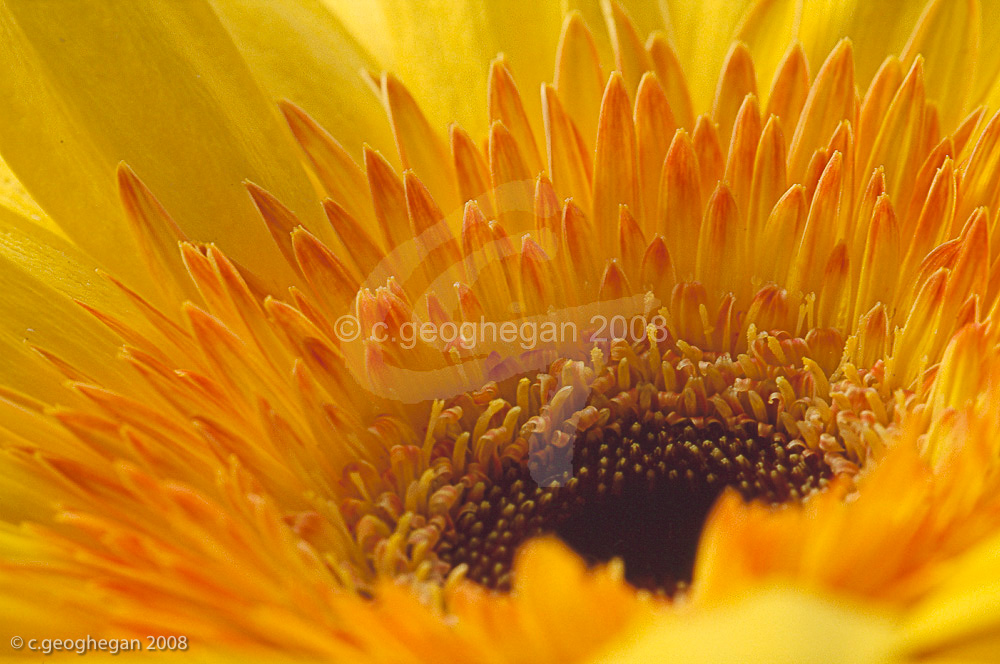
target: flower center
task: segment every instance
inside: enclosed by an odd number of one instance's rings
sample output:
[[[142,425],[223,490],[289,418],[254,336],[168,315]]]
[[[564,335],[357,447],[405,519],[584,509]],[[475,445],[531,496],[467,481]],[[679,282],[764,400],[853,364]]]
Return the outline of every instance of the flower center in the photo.
[[[513,553],[526,538],[548,533],[556,534],[591,563],[618,558],[623,560],[628,580],[635,585],[670,594],[690,581],[697,541],[710,508],[724,487],[732,487],[748,499],[760,499],[773,503],[796,500],[825,485],[832,471],[821,455],[770,426],[749,420],[732,429],[720,418],[690,418],[658,410],[651,410],[580,433],[572,447],[572,466],[550,484],[540,485],[526,466],[510,462],[498,479],[476,484],[451,531],[446,533],[437,548],[439,558],[453,565],[468,564],[470,578],[491,588],[508,589]]]
[[[875,397],[861,376],[829,385],[825,372],[806,357],[810,344],[796,337],[763,335],[735,360],[728,353],[708,352],[680,343],[660,354],[654,345],[611,347],[612,366],[562,360],[534,380],[532,390],[521,380],[517,409],[502,399],[489,398],[490,407],[477,419],[476,463],[448,470],[461,493],[433,546],[441,575],[465,566],[467,578],[500,591],[511,587],[511,568],[518,547],[529,538],[547,534],[559,537],[592,564],[620,558],[630,583],[670,596],[690,582],[697,543],[707,515],[722,491],[729,487],[748,499],[774,505],[798,502],[825,486],[836,473],[853,473],[864,460],[850,425]],[[449,443],[442,439],[439,454],[449,457]],[[527,408],[535,415],[522,418],[521,408]]]

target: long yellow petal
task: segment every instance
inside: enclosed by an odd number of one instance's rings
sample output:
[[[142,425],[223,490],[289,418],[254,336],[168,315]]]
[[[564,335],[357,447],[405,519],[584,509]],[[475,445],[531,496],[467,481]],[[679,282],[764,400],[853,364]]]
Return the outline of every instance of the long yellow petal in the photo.
[[[7,165],[0,158],[0,206],[7,208],[13,212],[35,222],[41,227],[62,237],[66,237],[53,221],[38,205],[30,196]]]
[[[802,15],[799,30],[799,40],[804,46],[808,60],[812,67],[817,67],[842,38],[848,37],[854,46],[856,75],[859,86],[864,90],[887,55],[901,53],[923,9],[921,2],[896,2],[876,3],[863,0],[816,0],[809,3]]]
[[[974,71],[980,47],[980,9],[977,0],[935,0],[929,2],[900,57],[905,69],[911,67],[917,56],[922,54],[927,64],[927,87],[932,95],[931,100],[939,103],[943,113],[946,126],[951,126],[960,121],[969,108],[967,103],[974,79],[971,75],[957,73]]]
[[[391,131],[378,98],[360,72],[365,69],[380,69],[380,63],[357,40],[330,9],[319,0],[293,0],[286,2],[242,2],[238,0],[209,0],[230,34],[236,46],[247,61],[256,80],[271,99],[287,98],[304,109],[345,146],[354,158],[360,162],[362,140],[388,154],[393,144]]]
[[[443,130],[449,122],[456,121],[478,139],[486,135],[486,95],[489,64],[501,51],[522,92],[528,118],[539,117],[541,107],[538,91],[542,82],[551,79],[562,16],[560,3],[517,0],[499,3],[488,0],[473,0],[457,3],[452,0],[429,0],[420,3],[409,0],[376,0],[370,3],[353,0],[325,0],[327,5],[350,27],[361,44],[378,57],[414,94],[433,127]]]
[[[39,347],[87,375],[120,384],[124,364],[112,361],[120,344],[113,334],[74,302],[73,298],[85,298],[89,303],[119,315],[127,315],[130,309],[121,293],[96,271],[92,261],[66,241],[0,206],[0,356],[0,383],[26,393],[51,396],[57,393],[65,377],[41,362],[41,357],[32,347]]]
[[[697,67],[686,67],[685,73],[690,77],[688,81],[696,112],[709,109],[715,89],[718,74],[745,15],[754,0],[708,0],[704,2],[693,2],[689,0],[663,0],[668,14],[669,34],[682,63],[698,63]]]
[[[980,39],[980,47],[976,64],[975,81],[970,100],[973,105],[983,103],[990,92],[996,90],[998,81],[997,75],[1000,70],[1000,49],[991,48],[987,46],[997,43],[1000,38],[1000,0],[981,0],[980,5],[981,16],[980,21],[981,30]]]
[[[872,612],[850,603],[812,596],[800,590],[777,586],[758,589],[731,604],[685,614],[667,614],[627,632],[626,636],[593,661],[621,664],[663,661],[665,652],[669,654],[669,661],[718,664],[752,662],[800,664],[835,662],[843,663],[884,662],[892,644],[893,616]]]
[[[54,4],[27,1],[7,3],[0,12],[0,39],[5,44],[0,65],[0,94],[5,102],[5,121],[0,124],[0,152],[34,199],[66,230],[67,234],[106,266],[141,283],[142,268],[131,245],[118,203],[114,173],[119,161],[127,161],[191,237],[217,241],[235,260],[263,274],[281,275],[284,263],[271,245],[264,225],[254,220],[253,204],[239,183],[246,178],[260,184],[307,219],[320,218],[321,211],[287,130],[270,101],[264,98],[222,24],[208,5],[196,0],[180,3],[141,0],[105,3],[65,2]]]
[[[1000,555],[1000,538],[993,537],[961,558],[950,572],[945,583],[913,612],[900,634],[900,648],[910,653],[914,660],[933,661],[935,656],[945,661],[989,661],[1000,648],[1000,585],[998,578]]]
[[[578,10],[589,28],[594,31],[594,36],[602,57],[609,63],[613,61],[610,36],[604,28],[608,9],[608,0],[562,0],[567,10]],[[634,24],[640,35],[644,37],[655,30],[662,30],[667,26],[666,7],[663,2],[650,2],[646,0],[614,0]]]

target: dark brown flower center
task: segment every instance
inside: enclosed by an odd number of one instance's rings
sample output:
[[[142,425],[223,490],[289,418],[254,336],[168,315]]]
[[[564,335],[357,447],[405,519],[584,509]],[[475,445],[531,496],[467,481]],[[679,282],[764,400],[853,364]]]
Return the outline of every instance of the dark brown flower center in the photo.
[[[528,538],[544,534],[556,534],[591,563],[622,558],[627,578],[634,585],[670,595],[690,581],[698,538],[711,506],[725,487],[732,487],[746,498],[775,503],[794,501],[825,485],[833,473],[821,455],[769,425],[747,420],[734,427],[712,417],[686,417],[658,411],[650,411],[579,433],[571,445],[533,449],[528,464],[507,461],[498,478],[480,481],[469,491],[452,529],[445,530],[436,548],[439,559],[453,566],[468,564],[468,578],[501,591],[510,587],[512,561],[518,546]]]

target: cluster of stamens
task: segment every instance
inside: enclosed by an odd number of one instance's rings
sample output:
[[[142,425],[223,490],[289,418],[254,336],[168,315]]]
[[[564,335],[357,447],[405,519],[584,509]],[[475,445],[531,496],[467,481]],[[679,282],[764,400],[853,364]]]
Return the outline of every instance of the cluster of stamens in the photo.
[[[746,419],[735,430],[716,418],[688,418],[660,411],[649,411],[578,433],[573,444],[562,448],[572,454],[571,465],[554,477],[536,462],[543,455],[539,449],[528,463],[509,462],[497,480],[477,482],[460,511],[454,529],[444,533],[437,547],[438,558],[452,565],[467,564],[469,578],[492,588],[507,589],[511,581],[511,566],[516,549],[526,538],[554,532],[592,563],[618,557],[624,559],[627,578],[634,584],[670,594],[689,581],[697,539],[709,509],[723,489],[731,486],[745,498],[775,503],[798,500],[826,484],[832,473],[821,454],[765,424]]]

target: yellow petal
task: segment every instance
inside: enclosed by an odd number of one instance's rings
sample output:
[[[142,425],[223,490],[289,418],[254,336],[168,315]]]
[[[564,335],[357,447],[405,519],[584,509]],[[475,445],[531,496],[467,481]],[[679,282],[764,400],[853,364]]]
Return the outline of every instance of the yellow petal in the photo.
[[[529,230],[533,219],[533,180],[516,140],[502,123],[495,121],[490,131],[489,144],[490,167],[497,208],[497,219],[509,233],[518,235]]]
[[[539,117],[540,105],[538,91],[542,82],[550,80],[562,18],[560,3],[520,0],[498,3],[487,0],[473,0],[457,3],[452,0],[430,0],[423,2],[408,0],[381,0],[362,4],[354,0],[326,0],[326,4],[350,26],[359,42],[383,61],[384,67],[396,74],[414,95],[433,126],[442,130],[450,122],[457,121],[475,137],[482,138],[488,128],[485,110],[489,63],[502,51],[523,96],[528,118]]]
[[[221,23],[208,5],[201,2],[163,3],[144,0],[119,4],[61,3],[53,5],[30,2],[7,3],[0,14],[4,45],[0,91],[6,103],[5,122],[0,125],[0,152],[33,197],[81,246],[118,273],[135,279],[143,274],[136,252],[122,249],[131,246],[118,204],[114,172],[119,161],[126,160],[166,207],[189,236],[218,242],[235,259],[258,272],[280,276],[287,268],[271,244],[264,226],[255,220],[252,203],[239,183],[247,177],[264,187],[303,216],[319,218],[321,213],[290,137],[269,100],[265,99]]]
[[[717,75],[745,16],[753,0],[708,0],[704,2],[693,2],[689,0],[666,0],[662,3],[668,12],[669,35],[685,68],[696,111],[703,111],[709,109],[716,85]],[[698,63],[694,68],[690,63]]]
[[[594,221],[601,234],[598,241],[605,242],[604,246],[613,246],[613,232],[617,224],[619,203],[627,205],[633,210],[639,210],[639,200],[637,164],[637,151],[632,111],[623,78],[616,71],[609,80],[602,103],[594,167]]]
[[[702,214],[701,180],[698,168],[698,158],[691,139],[684,130],[677,130],[668,150],[661,173],[657,211],[657,230],[663,234],[676,262],[677,276],[682,279],[693,278],[695,266],[695,253],[689,248],[697,246]]]
[[[798,589],[777,587],[759,589],[732,603],[707,610],[662,615],[648,624],[642,624],[593,661],[620,664],[664,661],[664,654],[669,654],[669,660],[688,664],[709,663],[716,664],[758,662],[799,664],[835,662],[842,663],[883,662],[891,646],[893,616],[865,610],[848,602],[812,596]]]
[[[290,102],[283,101],[279,105],[294,136],[310,160],[314,173],[328,195],[351,211],[351,213],[362,218],[371,217],[371,205],[367,190],[367,182],[363,173],[341,144],[302,109]]]
[[[329,8],[314,0],[294,0],[290,2],[241,2],[237,0],[209,0],[232,37],[235,44],[249,65],[255,78],[270,99],[287,98],[303,108],[347,147],[352,156],[360,160],[362,141],[384,151],[392,146],[391,132],[377,97],[361,74],[362,69],[380,69],[379,63],[357,40]]]
[[[547,85],[543,88],[544,114],[548,159],[548,168],[555,187],[561,198],[573,197],[583,206],[589,208],[591,203],[591,183],[592,171],[589,155],[582,138],[553,88]]]
[[[605,3],[605,17],[609,34],[611,35],[616,67],[623,75],[627,89],[633,96],[637,89],[642,74],[652,68],[649,56],[644,47],[642,37],[629,17],[617,2]]]
[[[448,146],[442,133],[443,126],[436,126],[429,122],[409,90],[393,74],[383,74],[380,84],[384,103],[392,125],[397,149],[404,169],[411,169],[423,174],[427,186],[440,204],[446,207],[450,214],[459,202],[454,197],[456,186],[455,176],[451,169],[451,161]]]
[[[92,261],[66,241],[5,209],[0,207],[0,321],[0,383],[31,394],[50,396],[59,390],[64,377],[39,362],[40,358],[30,347],[38,345],[89,376],[108,380],[110,384],[121,384],[123,364],[111,361],[120,343],[113,334],[72,300],[79,297],[107,311],[127,315],[130,309],[122,295],[96,271]]]
[[[729,144],[735,120],[747,95],[757,95],[756,77],[751,54],[744,43],[734,42],[728,54],[720,75],[713,104],[712,118],[719,126],[720,140],[724,146]]]
[[[648,71],[643,77],[636,96],[634,116],[638,154],[638,163],[644,227],[652,229],[655,219],[659,181],[666,154],[677,127],[665,92],[654,74]]]
[[[762,91],[773,82],[776,73],[788,50],[790,41],[794,34],[800,8],[800,3],[795,0],[771,0],[755,3],[741,23],[737,37],[748,46],[753,56],[758,79]],[[792,122],[781,116],[784,121]]]
[[[1000,70],[1000,49],[990,48],[988,46],[996,43],[1000,36],[1000,0],[983,0],[979,3],[981,12],[980,25],[981,30],[980,45],[976,67],[975,83],[970,99],[971,104],[983,104],[990,92],[994,90],[994,99],[997,86],[997,74]]]
[[[950,572],[944,584],[912,613],[900,635],[900,647],[911,654],[915,661],[939,661],[933,657],[939,657],[943,661],[993,661],[1000,648],[1000,584],[997,580],[1000,576],[1000,538],[994,537],[961,558]]]
[[[596,139],[600,107],[606,80],[597,49],[595,37],[577,11],[566,16],[563,26],[557,53],[553,84],[554,90],[559,92],[563,100],[572,102],[567,109],[567,113],[581,134],[582,140],[588,150],[592,150]],[[548,107],[543,89],[543,112],[547,111]]]
[[[34,222],[46,230],[62,237],[66,236],[30,196],[5,163],[0,159],[0,205],[9,209],[13,212]]]
[[[860,87],[864,90],[887,55],[901,53],[923,8],[921,2],[903,2],[875,3],[862,0],[818,0],[809,4],[807,11],[803,11],[799,31],[799,39],[805,48],[808,61],[814,66],[823,61],[839,40],[845,37],[849,38],[854,46],[856,76]]]
[[[561,4],[567,12],[571,11],[579,13],[589,27],[595,31],[595,39],[600,49],[602,58],[609,58],[613,56],[612,36],[600,29],[604,24],[612,5],[617,5],[616,12],[623,11],[634,25],[642,37],[655,30],[662,30],[667,24],[664,3],[636,0],[563,0]]]
[[[828,140],[842,120],[854,121],[856,103],[855,76],[855,56],[850,42],[845,40],[840,42],[824,61],[811,88],[797,126],[792,135],[788,159],[788,173],[796,181],[804,174],[814,151]]]
[[[923,55],[927,65],[926,80],[930,99],[939,103],[945,114],[943,119],[948,127],[958,122],[968,109],[967,103],[974,79],[969,73],[974,69],[979,50],[980,16],[979,3],[975,0],[934,0],[929,2],[901,56],[904,68],[909,68],[918,55]]]

